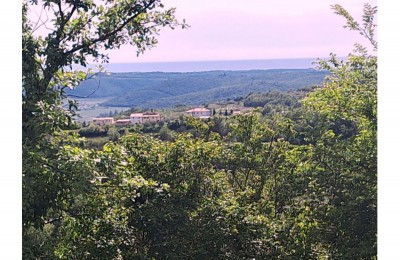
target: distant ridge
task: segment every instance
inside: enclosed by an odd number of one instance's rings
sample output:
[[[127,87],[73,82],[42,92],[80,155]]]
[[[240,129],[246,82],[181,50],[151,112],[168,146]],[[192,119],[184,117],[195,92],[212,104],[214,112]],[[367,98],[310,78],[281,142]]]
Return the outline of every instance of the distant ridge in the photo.
[[[248,60],[232,60],[210,61],[190,61],[168,62],[145,62],[123,63],[110,63],[105,66],[107,71],[116,73],[119,72],[194,72],[220,70],[257,70],[280,69],[303,69],[314,68],[313,62],[315,62],[318,58],[299,58],[297,59],[270,59]]]
[[[87,96],[94,92],[90,97],[97,98],[104,98],[109,99],[102,105],[112,107],[130,107],[153,108],[161,108],[172,107],[178,105],[197,105],[241,97],[247,96],[249,93],[264,92],[271,90],[279,90],[283,91],[294,90],[321,84],[328,72],[311,69],[273,69],[271,70],[244,70],[240,71],[226,70],[198,72],[148,72],[112,73],[109,75],[99,74],[97,78],[83,82],[74,90],[67,92],[76,96]]]

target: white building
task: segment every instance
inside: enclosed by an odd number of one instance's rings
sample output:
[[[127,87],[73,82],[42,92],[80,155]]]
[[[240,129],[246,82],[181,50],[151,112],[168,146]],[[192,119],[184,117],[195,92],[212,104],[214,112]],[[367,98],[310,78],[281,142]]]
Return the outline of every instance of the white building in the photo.
[[[115,125],[118,126],[125,126],[130,124],[131,123],[130,119],[118,119],[117,121],[116,119]]]
[[[236,110],[232,112],[232,115],[238,115],[242,114],[242,112],[238,110]]]
[[[206,108],[194,108],[185,112],[187,113],[187,114],[197,118],[210,118],[212,114],[212,111]]]
[[[130,120],[131,124],[143,124],[149,122],[158,122],[160,121],[160,117],[159,113],[132,113],[130,116]]]
[[[103,125],[114,124],[114,119],[111,117],[105,117],[103,118],[94,118],[93,120],[93,124],[103,126]]]

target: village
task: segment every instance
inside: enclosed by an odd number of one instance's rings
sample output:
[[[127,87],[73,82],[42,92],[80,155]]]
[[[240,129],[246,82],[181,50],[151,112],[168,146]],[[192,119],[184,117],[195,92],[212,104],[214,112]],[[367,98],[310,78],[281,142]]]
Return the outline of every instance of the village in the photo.
[[[151,123],[158,123],[161,119],[160,113],[154,112],[144,112],[142,113],[134,113],[130,114],[129,118],[117,119],[112,118],[114,117],[99,117],[93,118],[92,123],[99,126],[110,125],[123,126],[140,124]],[[202,119],[207,119],[211,117],[215,114],[215,109],[212,110],[204,107],[196,107],[186,111],[185,112],[186,115]],[[244,110],[236,109],[231,109],[229,113],[231,115],[236,115],[241,114]],[[225,110],[225,115],[228,115],[228,110]]]

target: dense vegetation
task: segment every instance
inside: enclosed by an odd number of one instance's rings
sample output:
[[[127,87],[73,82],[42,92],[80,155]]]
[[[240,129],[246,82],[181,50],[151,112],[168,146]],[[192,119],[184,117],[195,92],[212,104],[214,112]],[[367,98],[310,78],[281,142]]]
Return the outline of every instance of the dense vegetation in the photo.
[[[53,32],[44,40],[33,35],[33,29],[25,16],[33,0],[23,4],[23,254],[24,259],[376,259],[377,183],[376,177],[377,127],[377,59],[360,46],[341,63],[333,54],[329,61],[320,61],[320,66],[330,72],[323,85],[309,92],[301,100],[275,92],[254,94],[246,97],[248,104],[270,106],[271,110],[229,117],[216,117],[209,121],[187,118],[162,126],[156,133],[144,134],[137,130],[120,133],[113,126],[105,133],[98,129],[86,134],[98,134],[111,140],[100,149],[85,148],[86,139],[78,136],[72,119],[75,104],[71,100],[69,112],[59,108],[65,87],[75,85],[88,76],[84,72],[63,70],[65,66],[74,63],[86,64],[86,56],[90,55],[107,60],[99,47],[112,48],[131,40],[140,50],[155,43],[152,29],[175,24],[173,10],[164,11],[160,1],[118,1],[106,6],[99,5],[100,1],[45,1],[45,5],[52,6],[56,16]],[[347,26],[364,34],[376,49],[373,20],[377,8],[365,4],[362,24],[356,23],[341,6],[334,5],[335,12],[346,18]],[[271,96],[281,101],[274,103]]]
[[[262,70],[240,71],[214,71],[204,72],[170,73],[157,72],[145,73],[117,73],[109,75],[105,74],[100,74],[95,78],[83,82],[73,90],[69,90],[67,94],[79,96],[87,96],[91,94],[91,97],[112,98],[108,101],[102,104],[106,106],[122,106],[148,108],[163,108],[175,106],[180,104],[197,105],[245,96],[252,92],[264,92],[270,90],[279,90],[283,91],[294,90],[316,85],[321,85],[323,78],[327,75],[327,71],[308,69],[287,69],[283,70]]]

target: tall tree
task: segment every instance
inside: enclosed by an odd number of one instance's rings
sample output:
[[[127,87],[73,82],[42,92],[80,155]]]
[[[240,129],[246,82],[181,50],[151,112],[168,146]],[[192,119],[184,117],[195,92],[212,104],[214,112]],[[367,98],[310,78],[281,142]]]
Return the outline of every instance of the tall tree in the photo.
[[[45,222],[43,217],[49,209],[60,207],[71,192],[77,192],[76,183],[90,179],[90,175],[81,175],[78,169],[63,169],[62,151],[66,144],[80,141],[75,137],[67,136],[60,130],[72,128],[75,122],[71,119],[77,106],[74,100],[68,100],[69,110],[65,111],[61,106],[61,102],[65,97],[64,88],[72,88],[92,75],[92,70],[74,70],[73,65],[87,66],[90,61],[108,62],[107,50],[116,49],[127,43],[136,47],[138,55],[157,44],[156,37],[161,27],[168,27],[173,29],[177,26],[185,27],[185,24],[175,20],[175,8],[166,9],[160,0],[129,0],[119,1],[103,0],[99,1],[89,0],[28,0],[23,2],[22,9],[23,16],[22,23],[22,86],[23,178],[23,222],[26,229],[33,224],[39,227]],[[28,14],[35,8],[41,10],[38,20],[31,21]],[[45,27],[48,32],[46,36],[37,35],[39,27]]]
[[[318,232],[319,243],[326,243],[330,257],[345,259],[371,259],[376,257],[377,245],[376,241],[377,229],[377,57],[373,54],[369,54],[366,48],[356,43],[354,53],[350,54],[344,62],[339,60],[333,55],[329,61],[320,61],[320,66],[332,73],[326,80],[323,87],[316,90],[308,95],[304,102],[311,112],[318,114],[323,123],[319,127],[319,138],[309,148],[311,168],[314,173],[309,175],[314,181],[310,191],[319,196],[319,203],[313,204],[315,211],[316,221],[320,224]],[[345,9],[339,5],[333,5],[334,12],[346,18],[346,27],[357,31],[368,39],[373,47],[373,51],[377,51],[377,43],[374,37],[374,18],[377,8],[365,3],[362,18],[362,25],[355,21]],[[350,124],[351,132],[347,131]]]

